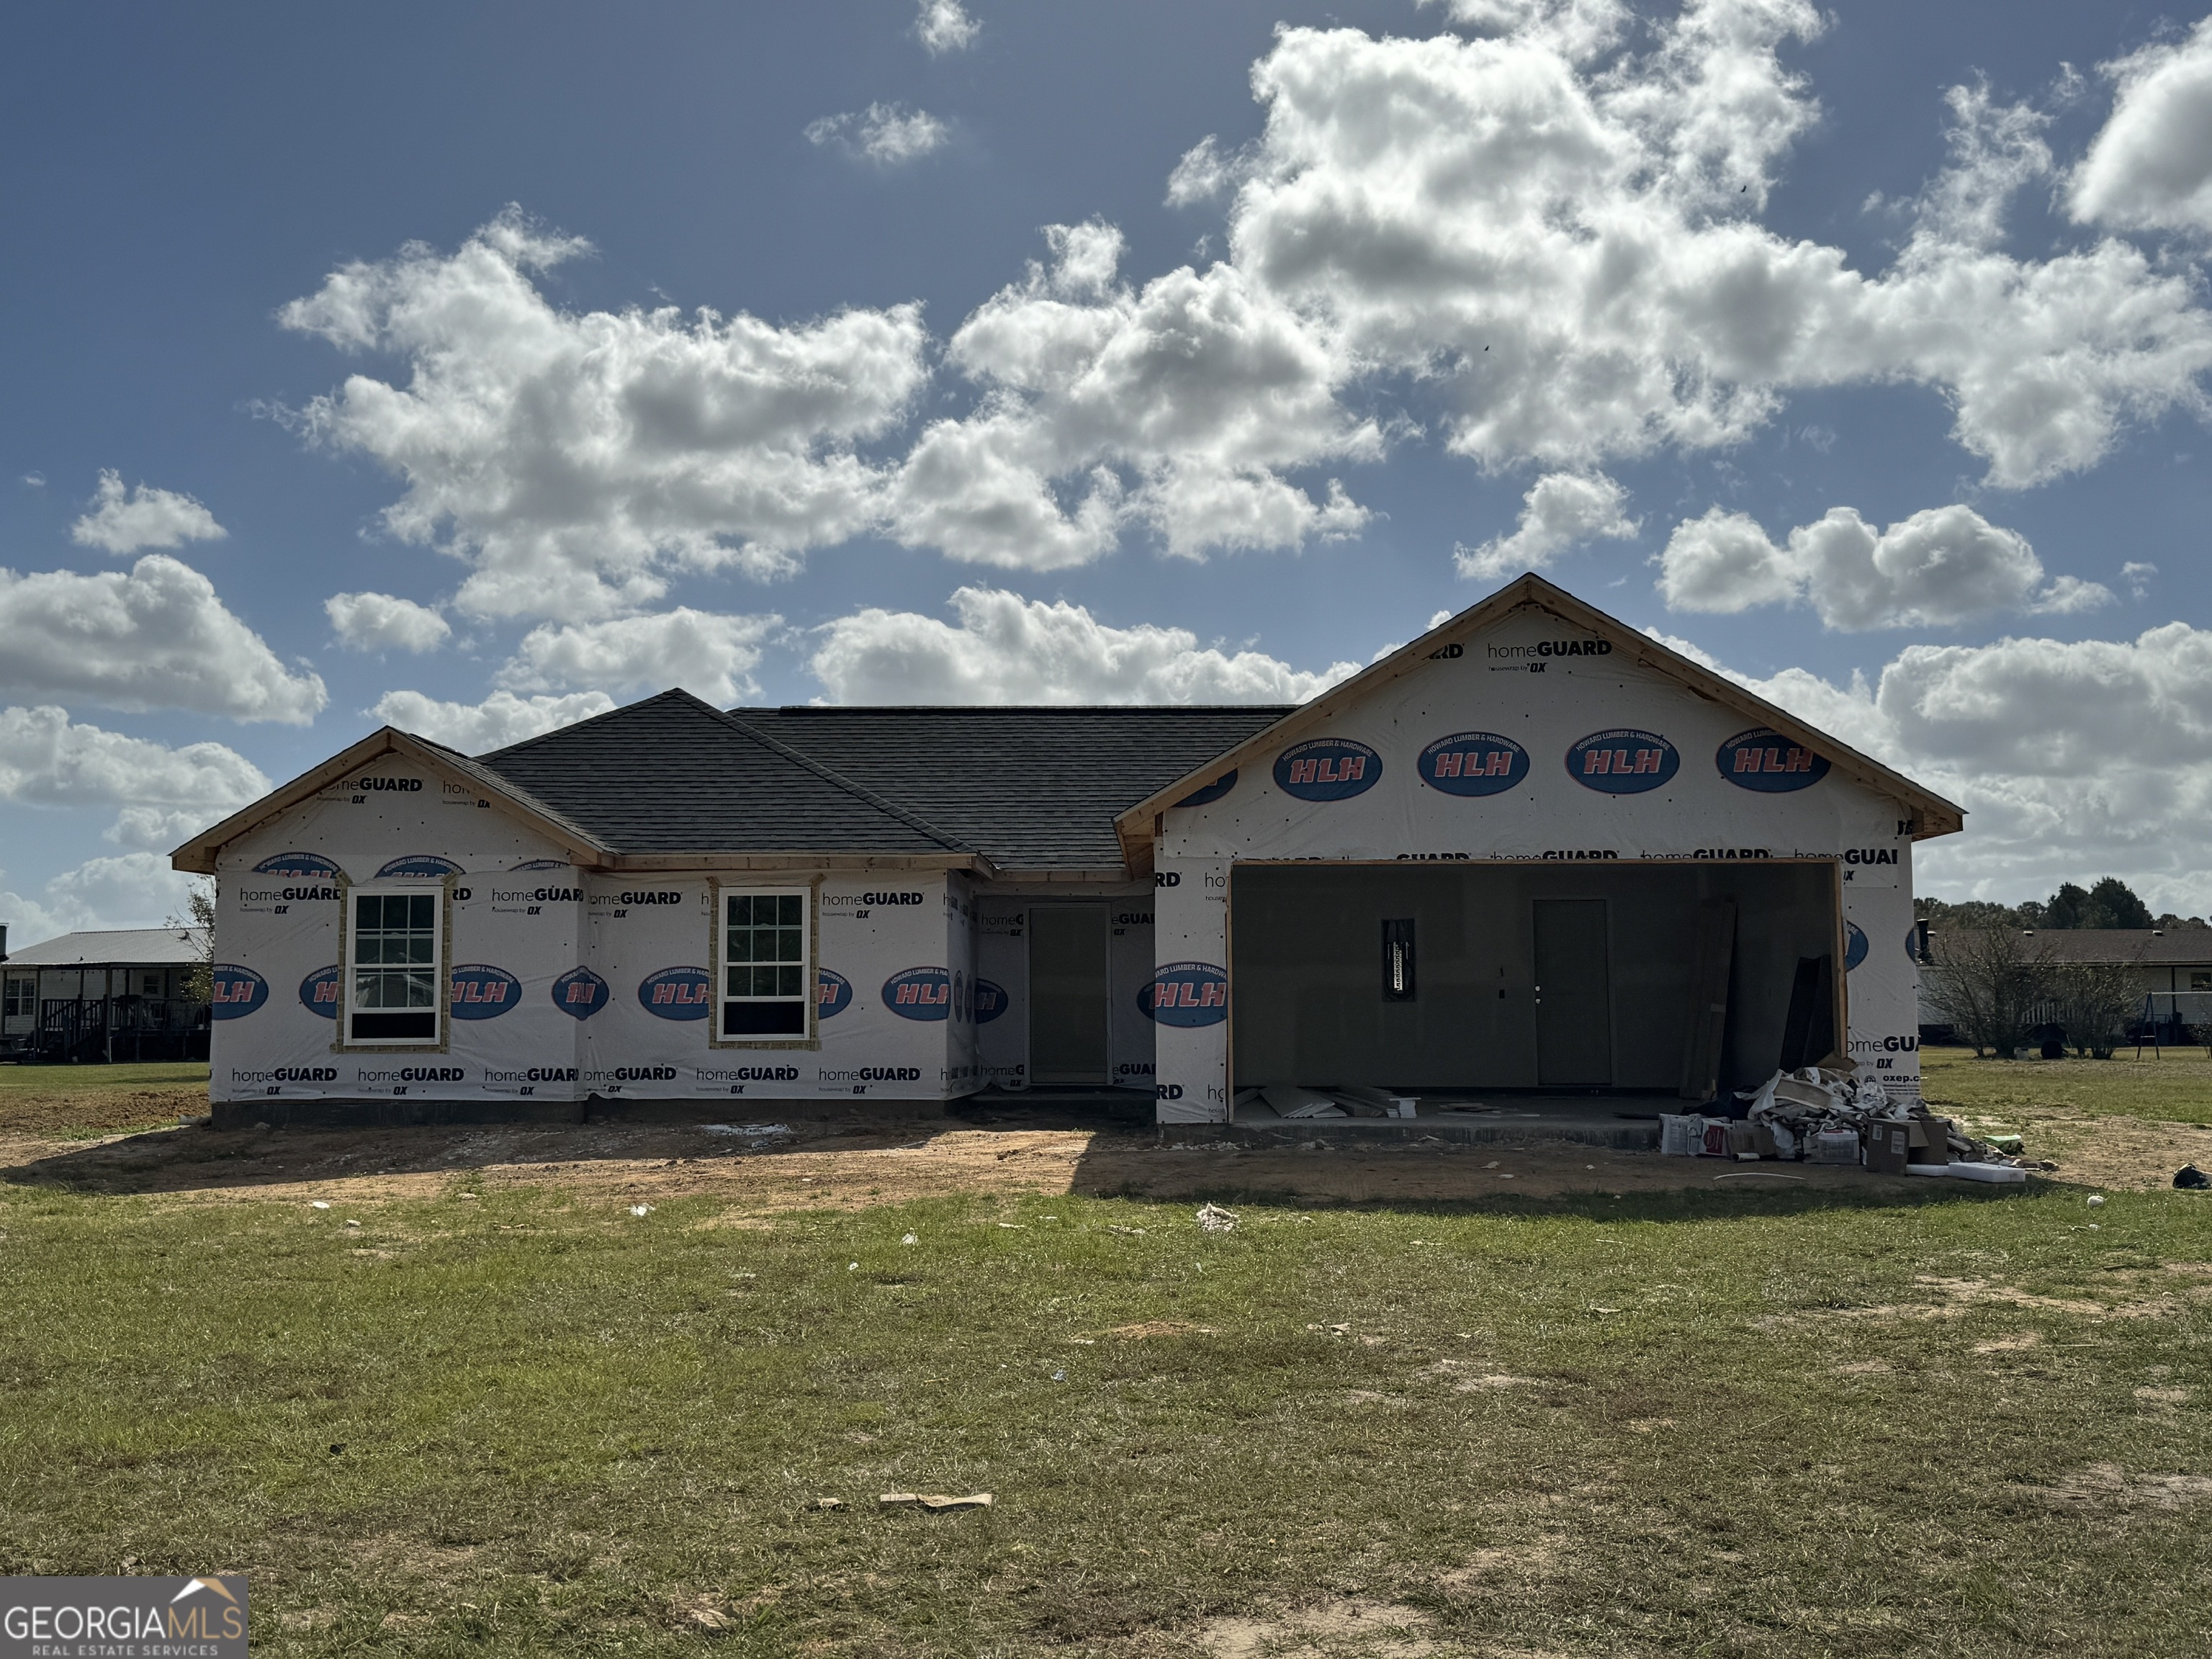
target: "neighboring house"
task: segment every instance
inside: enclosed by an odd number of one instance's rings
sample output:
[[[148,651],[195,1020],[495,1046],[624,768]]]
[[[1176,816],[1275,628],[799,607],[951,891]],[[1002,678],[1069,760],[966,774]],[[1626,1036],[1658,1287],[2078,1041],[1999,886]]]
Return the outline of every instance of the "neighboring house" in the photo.
[[[2212,1023],[2212,927],[2166,929],[2022,929],[2023,945],[2061,964],[2121,965],[2132,970],[2142,1001],[2138,1016],[2159,1042],[2179,1043],[2190,1041],[2182,1026]],[[1923,1034],[1929,1041],[1951,1041],[1951,1027],[1929,999],[1934,978],[1942,972],[1945,929],[1932,927],[1928,933],[1928,959],[1923,981],[1919,1015]]]
[[[0,1054],[52,1063],[162,1060],[207,1058],[210,1007],[185,994],[191,971],[206,958],[206,936],[198,929],[164,928],[79,932],[55,938],[7,956],[0,968]]]
[[[1162,1121],[1220,1121],[1249,1085],[1676,1094],[1760,1080],[1784,1058],[1862,1057],[1901,1096],[1918,1091],[1911,848],[1962,827],[1958,807],[1644,635],[1529,574],[1300,708],[719,709],[673,691],[475,759],[387,726],[191,841],[173,861],[218,880],[213,1100],[506,1103],[516,1112],[599,1098],[953,1100],[988,1086],[1121,1086],[1151,1092]]]

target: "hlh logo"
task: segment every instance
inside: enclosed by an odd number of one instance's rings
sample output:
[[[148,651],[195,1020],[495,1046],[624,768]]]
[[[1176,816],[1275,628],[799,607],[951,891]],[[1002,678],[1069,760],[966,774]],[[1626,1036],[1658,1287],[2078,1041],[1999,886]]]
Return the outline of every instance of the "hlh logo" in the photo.
[[[341,970],[336,964],[316,970],[304,978],[299,987],[300,1001],[309,1012],[322,1018],[334,1020],[337,1014],[341,983]]]
[[[611,990],[607,981],[587,968],[577,967],[555,979],[550,988],[551,1000],[561,1011],[579,1020],[586,1019],[608,1003]]]
[[[1531,764],[1526,750],[1509,738],[1486,732],[1467,732],[1439,738],[1420,751],[1416,768],[1423,781],[1443,793],[1463,797],[1489,796],[1512,788],[1527,776]]]
[[[1160,966],[1152,981],[1139,993],[1139,1006],[1149,1018],[1162,1024],[1183,1028],[1207,1026],[1227,1019],[1227,975],[1220,966],[1200,962],[1180,962]]]
[[[1276,787],[1295,798],[1315,802],[1332,802],[1352,798],[1372,787],[1380,778],[1382,768],[1379,753],[1363,744],[1342,738],[1318,738],[1292,745],[1279,754],[1272,771]]]
[[[437,855],[413,854],[392,860],[376,872],[375,879],[412,877],[439,878],[462,873],[461,866],[454,861]]]
[[[495,966],[480,963],[459,965],[452,970],[450,983],[450,1012],[455,1019],[477,1020],[493,1018],[511,1011],[520,1001],[521,984],[514,975]]]
[[[1006,1012],[1010,1000],[1005,988],[993,981],[979,977],[974,982],[975,1023],[979,1025],[992,1022]]]
[[[695,967],[675,967],[656,971],[641,981],[638,988],[639,1001],[647,1012],[665,1019],[683,1021],[705,1019],[708,1012],[711,982],[706,970]]]
[[[850,1006],[853,994],[850,981],[842,975],[829,969],[817,968],[817,1019],[827,1019],[842,1012]]]
[[[1828,759],[1763,726],[1741,732],[1722,743],[1716,753],[1716,763],[1722,775],[1737,787],[1762,793],[1784,793],[1807,788],[1824,777],[1831,769]]]
[[[319,855],[296,851],[273,855],[253,866],[255,873],[294,878],[310,878],[333,881],[342,877],[343,872],[334,862]]]
[[[1173,804],[1176,807],[1196,807],[1212,804],[1223,799],[1233,790],[1238,777],[1238,771],[1233,769],[1225,775]]]
[[[917,1021],[943,1021],[948,1018],[951,1005],[952,988],[951,974],[942,967],[925,966],[908,969],[889,977],[881,988],[884,1005],[899,1017]]]
[[[217,964],[212,969],[211,1017],[216,1019],[241,1018],[261,1007],[266,1001],[268,991],[267,981],[252,969],[234,964]]]
[[[1845,924],[1846,933],[1846,949],[1844,963],[1847,972],[1856,968],[1865,960],[1869,950],[1869,942],[1867,936],[1857,925],[1847,921]]]
[[[1565,757],[1567,769],[1576,781],[1594,790],[1615,794],[1643,793],[1662,787],[1678,774],[1680,756],[1669,741],[1656,733],[1634,729],[1618,729],[1592,733],[1571,746]]]

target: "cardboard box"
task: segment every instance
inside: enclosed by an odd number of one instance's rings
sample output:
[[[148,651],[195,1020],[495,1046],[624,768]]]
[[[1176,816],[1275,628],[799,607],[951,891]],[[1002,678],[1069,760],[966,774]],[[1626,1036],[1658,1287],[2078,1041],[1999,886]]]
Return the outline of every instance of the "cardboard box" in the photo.
[[[1862,1133],[1862,1162],[1873,1173],[1905,1174],[1910,1162],[1911,1125],[1903,1121],[1875,1121],[1863,1126]]]
[[[1924,1165],[1947,1165],[1952,1161],[1948,1144],[1948,1120],[1914,1118],[1909,1124],[1908,1164]]]

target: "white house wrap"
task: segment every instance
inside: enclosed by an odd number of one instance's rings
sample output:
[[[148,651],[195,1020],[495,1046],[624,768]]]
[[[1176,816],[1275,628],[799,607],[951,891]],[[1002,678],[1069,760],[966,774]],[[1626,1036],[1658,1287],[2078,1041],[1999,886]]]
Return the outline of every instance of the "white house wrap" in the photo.
[[[1956,807],[1530,575],[1300,709],[716,710],[674,692],[476,761],[388,728],[191,842],[175,863],[218,878],[214,1100],[558,1103],[629,1099],[952,1099],[988,1086],[1152,1090],[1163,1121],[1223,1120],[1245,1085],[1679,1093],[1752,1080],[1788,1054],[1867,1059],[1899,1092],[1918,1088],[1910,848],[1961,826]]]

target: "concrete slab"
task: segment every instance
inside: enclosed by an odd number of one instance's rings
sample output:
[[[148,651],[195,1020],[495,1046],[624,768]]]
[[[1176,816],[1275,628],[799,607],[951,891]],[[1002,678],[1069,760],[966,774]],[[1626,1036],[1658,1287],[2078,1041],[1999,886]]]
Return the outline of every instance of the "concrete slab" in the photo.
[[[1423,1099],[1417,1116],[1410,1119],[1354,1117],[1285,1120],[1266,1109],[1241,1111],[1235,1123],[1163,1125],[1162,1136],[1172,1144],[1222,1143],[1276,1147],[1312,1143],[1376,1150],[1436,1145],[1570,1144],[1628,1150],[1653,1150],[1660,1142],[1656,1109],[1674,1101],[1516,1097],[1455,1109]]]

